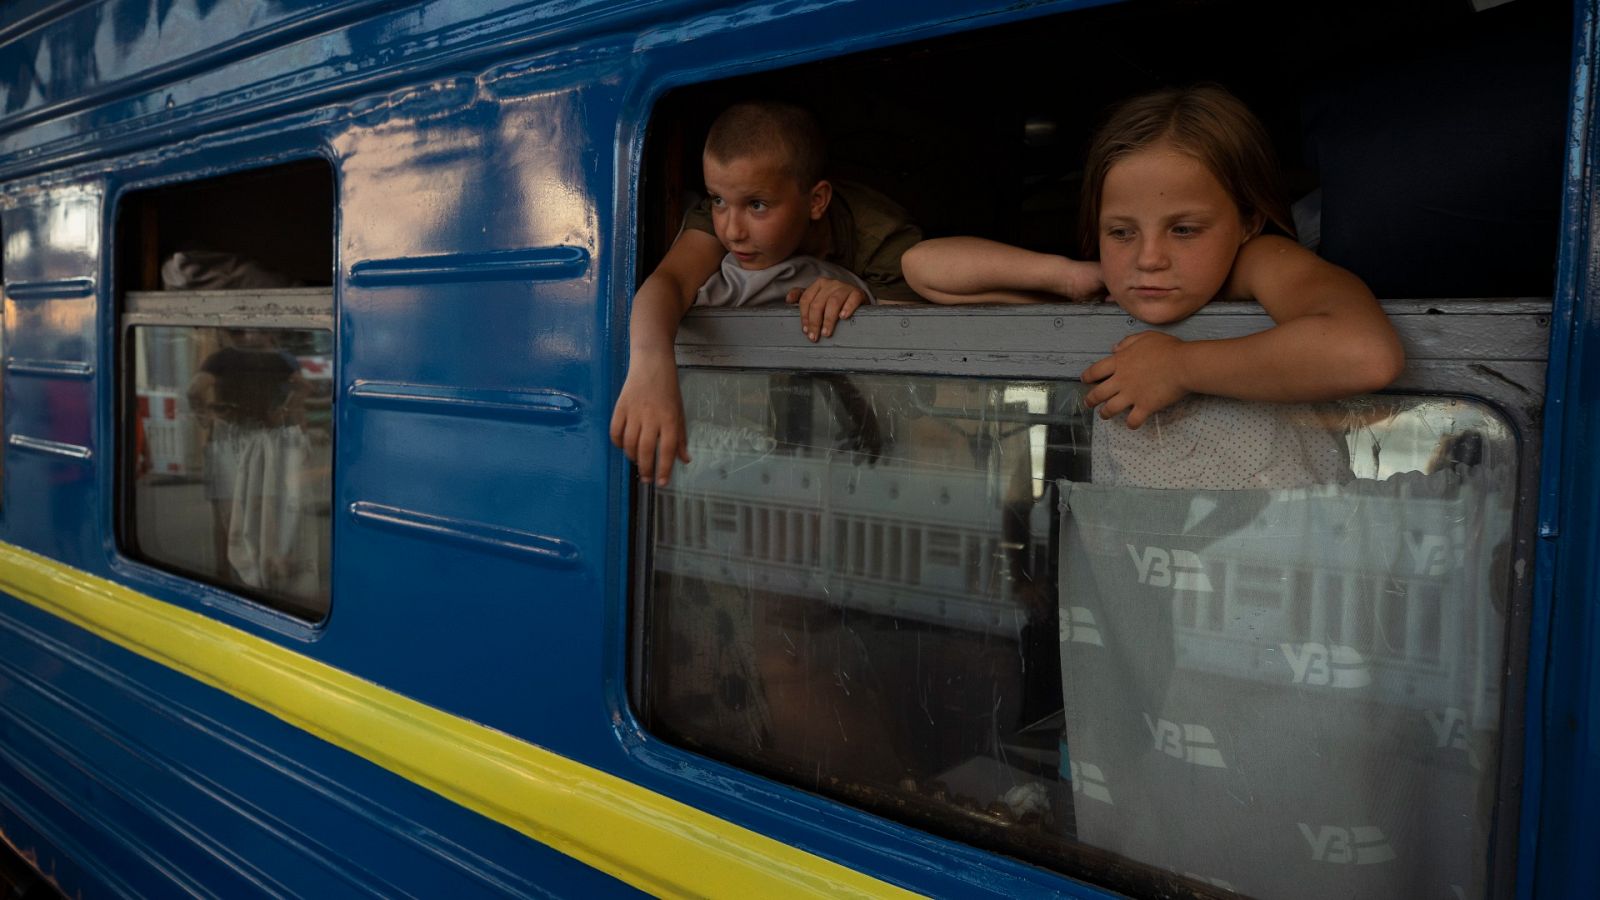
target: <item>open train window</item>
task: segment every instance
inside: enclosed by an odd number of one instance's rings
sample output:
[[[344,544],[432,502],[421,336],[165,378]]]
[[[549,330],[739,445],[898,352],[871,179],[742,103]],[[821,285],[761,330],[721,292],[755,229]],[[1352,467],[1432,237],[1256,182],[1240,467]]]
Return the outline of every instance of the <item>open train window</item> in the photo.
[[[1467,0],[1425,0],[1415,3],[1280,4],[1264,0],[1157,0],[1119,4],[672,91],[656,105],[642,163],[639,279],[646,277],[678,233],[685,211],[703,191],[699,157],[710,122],[730,103],[750,97],[799,102],[816,113],[829,139],[830,177],[871,185],[906,208],[927,237],[973,234],[1044,252],[1073,254],[1084,155],[1094,130],[1118,100],[1165,86],[1217,81],[1239,97],[1264,121],[1278,152],[1302,242],[1364,278],[1380,298],[1547,297],[1553,292],[1572,13],[1557,3],[1517,0],[1477,13]],[[1284,39],[1258,41],[1263,29]]]
[[[1216,80],[1246,101],[1274,133],[1306,243],[1370,281],[1396,322],[1411,364],[1391,392],[1300,411],[1294,427],[1341,469],[1326,485],[1292,491],[1115,488],[1095,483],[1098,447],[1075,375],[1130,331],[1118,310],[1092,307],[863,309],[841,342],[795,347],[790,310],[711,310],[687,318],[677,346],[692,463],[639,496],[632,696],[646,727],[681,746],[893,819],[1136,895],[1505,897],[1512,888],[1527,604],[1538,408],[1556,256],[1570,24],[1566,12],[1519,0],[1483,12],[1452,2],[1329,8],[1252,2],[1130,2],[680,89],[658,102],[641,162],[639,277],[652,271],[700,190],[699,147],[716,112],[741,97],[781,97],[815,109],[833,141],[832,175],[873,185],[906,207],[929,235],[976,234],[1047,252],[1071,252],[1083,151],[1102,114],[1119,98],[1171,83]],[[1216,303],[1174,329],[1180,337],[1234,336],[1270,326],[1258,308]],[[1290,38],[1260,42],[1263,26]]]
[[[310,620],[321,620],[329,608],[333,424],[333,178],[326,162],[309,161],[129,193],[122,198],[116,229],[121,341],[121,541],[131,555]]]

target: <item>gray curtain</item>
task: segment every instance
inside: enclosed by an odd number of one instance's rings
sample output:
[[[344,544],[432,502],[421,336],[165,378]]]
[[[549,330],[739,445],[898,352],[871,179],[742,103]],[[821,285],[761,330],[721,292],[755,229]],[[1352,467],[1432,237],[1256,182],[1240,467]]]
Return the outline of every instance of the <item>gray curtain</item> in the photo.
[[[1469,898],[1483,892],[1498,740],[1509,510],[1469,474],[1448,471],[1293,490],[1186,491],[1061,482],[1060,607],[1065,714],[1062,773],[1072,780],[1079,840],[1240,894],[1286,898]]]

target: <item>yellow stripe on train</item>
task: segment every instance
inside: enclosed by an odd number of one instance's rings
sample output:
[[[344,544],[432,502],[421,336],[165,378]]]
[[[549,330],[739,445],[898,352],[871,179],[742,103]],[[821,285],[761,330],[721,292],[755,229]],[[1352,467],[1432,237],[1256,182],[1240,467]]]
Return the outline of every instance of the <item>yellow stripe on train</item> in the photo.
[[[255,636],[0,541],[0,589],[144,657],[195,678],[618,879],[656,895],[770,897],[817,894],[869,897],[911,897],[909,892],[729,822],[615,776],[426,705]]]

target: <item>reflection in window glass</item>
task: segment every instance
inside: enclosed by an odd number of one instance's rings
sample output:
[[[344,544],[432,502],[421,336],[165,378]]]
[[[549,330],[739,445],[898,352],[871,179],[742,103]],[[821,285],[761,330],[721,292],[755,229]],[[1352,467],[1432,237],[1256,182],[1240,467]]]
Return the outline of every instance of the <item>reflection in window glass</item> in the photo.
[[[140,555],[217,584],[244,592],[302,617],[320,619],[328,608],[332,445],[331,332],[319,330],[169,326],[142,326],[131,329],[135,370],[135,476],[132,497],[133,532]]]
[[[1264,897],[1481,897],[1494,796],[1515,443],[1507,427],[1486,408],[1456,399],[1382,397],[1283,412],[1346,460],[1339,483],[1269,491],[1160,489],[1091,482],[1094,451],[1112,445],[1081,408],[1082,384],[877,375],[683,372],[693,462],[653,495],[640,706],[649,727],[688,747],[897,819],[1128,890],[1211,888]]]

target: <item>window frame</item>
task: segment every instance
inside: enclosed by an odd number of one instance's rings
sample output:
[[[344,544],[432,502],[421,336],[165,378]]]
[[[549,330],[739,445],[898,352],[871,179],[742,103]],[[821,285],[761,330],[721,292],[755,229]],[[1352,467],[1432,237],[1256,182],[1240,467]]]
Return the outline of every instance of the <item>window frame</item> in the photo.
[[[331,532],[327,552],[330,577],[328,607],[316,619],[288,610],[279,601],[236,584],[222,583],[140,552],[137,538],[133,496],[136,477],[136,442],[133,422],[137,412],[133,328],[143,326],[326,330],[333,339],[334,415],[329,465],[337,469],[339,342],[340,176],[336,158],[326,147],[304,145],[295,152],[260,157],[232,158],[223,167],[145,172],[110,186],[105,191],[104,256],[110,290],[113,396],[110,424],[115,457],[109,466],[112,535],[117,565],[151,574],[164,584],[204,590],[208,606],[221,599],[247,619],[304,639],[316,639],[331,619],[334,550]],[[270,173],[316,163],[325,169],[330,192],[327,213],[330,264],[326,286],[292,288],[167,291],[141,288],[137,274],[124,255],[126,217],[136,208],[129,200],[213,181]],[[154,215],[153,208],[145,206],[144,215]],[[337,493],[336,474],[329,484]]]
[[[1260,332],[1275,324],[1256,304],[1219,302],[1172,326],[1147,326],[1110,304],[1046,304],[1023,306],[882,306],[862,308],[828,340],[812,345],[799,334],[791,308],[696,309],[682,321],[676,347],[678,367],[778,373],[828,372],[1057,380],[1074,378],[1128,334],[1154,329],[1185,340],[1222,339]],[[1386,392],[1451,397],[1483,403],[1504,418],[1517,439],[1518,465],[1515,479],[1501,720],[1490,877],[1487,897],[1514,895],[1522,798],[1524,740],[1543,407],[1552,300],[1541,298],[1394,301],[1382,303],[1408,352],[1406,369]],[[644,609],[650,586],[654,488],[648,485],[634,493],[627,666],[630,699],[644,729]],[[1060,872],[1067,877],[1092,878],[1093,872]]]

